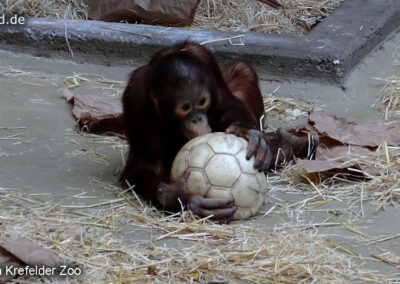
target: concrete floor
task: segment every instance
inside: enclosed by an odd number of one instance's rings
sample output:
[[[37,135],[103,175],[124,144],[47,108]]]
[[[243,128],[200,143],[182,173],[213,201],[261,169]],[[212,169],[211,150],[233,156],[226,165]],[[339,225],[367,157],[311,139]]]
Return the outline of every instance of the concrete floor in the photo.
[[[48,198],[65,203],[84,204],[85,199],[75,199],[70,197],[84,191],[95,197],[100,201],[115,198],[114,193],[104,191],[96,180],[117,184],[118,172],[122,163],[121,152],[127,149],[119,140],[108,137],[101,138],[77,134],[74,128],[75,122],[71,115],[71,106],[65,102],[59,91],[66,76],[70,76],[74,73],[97,74],[112,80],[126,80],[130,71],[137,66],[104,66],[89,64],[76,64],[71,61],[36,58],[25,55],[0,50],[0,87],[0,188],[23,188],[30,193],[48,193]],[[395,33],[388,40],[369,55],[352,71],[342,85],[329,85],[322,82],[289,78],[275,78],[271,75],[260,72],[261,85],[263,92],[269,93],[278,88],[276,95],[300,100],[315,101],[315,105],[320,106],[331,113],[359,120],[374,120],[381,116],[371,106],[384,82],[373,78],[383,78],[400,73],[400,33]],[[281,222],[320,222],[330,216],[328,209],[339,209],[344,213],[339,219],[344,222],[350,220],[354,227],[374,238],[400,234],[399,209],[388,207],[385,211],[375,212],[376,204],[364,203],[365,217],[355,216],[349,208],[350,199],[332,202],[316,212],[294,211],[278,214],[272,213],[265,217],[260,216],[246,222],[250,225],[264,226],[268,231]],[[383,273],[400,282],[399,268],[374,259],[369,254],[390,251],[400,256],[400,238],[371,245],[364,239],[337,226],[332,228],[319,228],[317,234],[329,237],[360,254],[366,267]],[[267,199],[272,202],[278,199],[283,203],[289,204],[315,195],[313,193],[287,193],[283,191],[274,190]],[[96,94],[111,94],[112,90],[92,87],[84,84],[84,88],[76,89],[82,92]],[[30,75],[26,77],[13,73],[4,74],[7,66],[41,75],[34,78]],[[273,128],[284,124],[270,119]],[[268,201],[262,211],[266,211],[274,205]],[[109,159],[104,159],[95,153],[106,155]],[[17,129],[5,129],[4,127],[21,127]],[[292,121],[293,125],[301,121]]]
[[[377,98],[377,94],[384,84],[379,78],[387,78],[393,75],[400,74],[400,31],[397,31],[387,38],[387,40],[379,46],[359,63],[347,76],[342,84],[327,84],[322,82],[307,80],[284,78],[275,78],[270,74],[266,74],[260,73],[261,87],[264,92],[270,93],[279,87],[276,95],[287,98],[293,98],[310,102],[315,100],[315,105],[323,107],[327,112],[361,121],[374,120],[383,116],[375,110],[370,107]]]

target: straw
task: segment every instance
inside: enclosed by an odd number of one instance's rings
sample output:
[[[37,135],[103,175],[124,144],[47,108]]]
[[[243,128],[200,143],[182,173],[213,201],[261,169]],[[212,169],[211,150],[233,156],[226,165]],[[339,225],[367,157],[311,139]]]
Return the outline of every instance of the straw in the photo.
[[[300,35],[306,34],[307,30],[303,25],[311,26],[315,25],[321,18],[326,16],[340,4],[343,0],[329,0],[325,1],[313,0],[282,0],[278,1],[282,4],[282,9],[276,9],[264,3],[254,0],[245,1],[235,0],[201,0],[194,19],[193,27],[198,29],[241,32],[257,32]]]
[[[201,0],[197,9],[192,27],[197,29],[222,31],[280,33],[298,35],[302,35],[308,32],[309,27],[313,26],[326,16],[340,4],[344,0],[278,0],[282,4],[282,8],[276,9],[260,1],[252,0],[245,1],[237,0]],[[48,0],[9,0],[0,5],[0,13],[22,14],[27,16],[34,17],[77,19],[88,19],[88,8],[84,0],[56,0],[52,1]]]
[[[114,282],[145,283],[178,283],[223,281],[227,282],[239,279],[252,283],[278,282],[283,283],[311,282],[326,283],[342,283],[356,279],[364,279],[363,272],[351,258],[329,247],[325,240],[307,231],[302,232],[287,226],[271,232],[248,225],[244,222],[237,222],[227,225],[219,225],[206,220],[209,218],[196,219],[188,212],[168,216],[143,202],[143,207],[134,201],[136,206],[132,206],[122,198],[104,202],[98,202],[83,206],[59,205],[49,201],[33,202],[19,190],[3,189],[0,192],[0,219],[2,226],[0,237],[26,237],[47,247],[53,249],[68,262],[83,265],[84,275],[74,281],[88,283]],[[43,204],[38,207],[37,202]],[[340,249],[345,249],[335,244]]]

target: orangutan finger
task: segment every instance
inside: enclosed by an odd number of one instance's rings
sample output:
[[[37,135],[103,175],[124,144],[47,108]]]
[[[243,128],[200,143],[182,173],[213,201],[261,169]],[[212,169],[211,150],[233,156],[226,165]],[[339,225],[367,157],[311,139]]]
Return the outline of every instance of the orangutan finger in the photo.
[[[256,155],[253,167],[261,172],[263,163],[264,162],[267,149],[267,145],[265,139],[260,139]]]

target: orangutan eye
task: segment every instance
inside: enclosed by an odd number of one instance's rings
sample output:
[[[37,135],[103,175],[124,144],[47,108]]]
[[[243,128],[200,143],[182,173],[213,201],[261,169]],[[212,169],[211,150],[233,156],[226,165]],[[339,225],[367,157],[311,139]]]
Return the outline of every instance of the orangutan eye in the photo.
[[[182,105],[182,109],[183,111],[188,112],[191,108],[190,104],[188,103],[186,103]]]
[[[208,106],[209,99],[207,98],[209,97],[205,97],[201,98],[201,99],[197,105],[198,108],[204,108]]]
[[[189,102],[182,102],[176,106],[175,111],[175,115],[178,117],[183,117],[187,115],[191,112],[193,107],[191,103]]]
[[[204,98],[203,97],[200,101],[199,106],[204,106],[206,102],[206,99]]]

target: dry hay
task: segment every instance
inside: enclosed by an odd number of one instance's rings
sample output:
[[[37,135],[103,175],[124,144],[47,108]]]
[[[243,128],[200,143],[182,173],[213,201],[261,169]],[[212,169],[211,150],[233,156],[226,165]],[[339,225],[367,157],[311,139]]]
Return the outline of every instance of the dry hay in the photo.
[[[363,200],[371,200],[375,202],[377,210],[381,210],[387,205],[391,205],[396,207],[400,207],[400,147],[388,146],[384,142],[376,151],[369,154],[364,154],[353,152],[351,160],[363,166],[362,167],[367,170],[363,171],[358,168],[350,168],[349,172],[336,174],[328,173],[321,173],[317,176],[311,176],[299,169],[294,163],[290,163],[281,170],[277,172],[278,183],[285,186],[287,191],[314,192],[325,200],[332,198],[349,199],[359,199],[359,203],[362,204]],[[277,98],[272,95],[264,95],[264,102],[266,110],[270,108],[273,112],[266,115],[271,115],[282,121],[293,121],[301,117],[307,117],[307,112],[316,108],[311,104],[298,102],[288,99]],[[400,113],[400,77],[393,77],[386,80],[386,84],[379,94],[379,99],[375,105],[385,111],[385,118],[398,118]],[[360,179],[360,174],[366,177]]]
[[[348,173],[340,173],[336,174],[328,173],[320,173],[317,180],[305,173],[295,165],[291,164],[281,170],[278,174],[278,183],[286,185],[286,190],[291,191],[314,192],[324,200],[333,198],[342,200],[346,199],[350,200],[353,199],[358,200],[358,205],[362,205],[363,201],[370,200],[375,202],[377,211],[383,209],[388,205],[400,207],[400,147],[391,147],[384,144],[378,148],[378,150],[367,155],[354,153],[352,156],[352,160],[374,171],[377,175],[372,175],[365,171],[355,168],[350,168]],[[365,178],[360,178],[361,173],[365,175]]]
[[[317,180],[307,174],[297,167],[294,163],[290,163],[278,172],[276,178],[276,183],[287,188],[283,191],[296,192],[314,192],[325,200],[331,198],[352,199],[367,200],[375,201],[377,210],[384,209],[385,205],[390,205],[400,207],[400,147],[387,146],[386,144],[382,144],[376,152],[372,152],[368,155],[359,153],[353,153],[352,160],[362,165],[369,170],[363,172],[356,168],[351,169],[348,173],[333,174],[331,173],[320,173]],[[320,109],[314,105],[314,102],[303,102],[292,99],[286,99],[275,96],[274,92],[271,94],[264,94],[264,104],[267,118],[272,117],[278,120],[294,123],[300,118],[305,119],[308,115],[308,111]],[[375,105],[384,110],[386,118],[400,118],[400,77],[394,76],[385,80],[386,84],[380,92],[378,101]],[[360,174],[363,174],[366,178],[360,180]],[[370,175],[372,171],[377,175]]]
[[[398,120],[400,117],[400,76],[394,76],[385,80],[385,84],[379,93],[379,97],[375,105],[375,106],[384,111],[384,115],[385,119],[393,118]]]
[[[344,0],[279,0],[284,8],[278,10],[256,0],[243,1],[233,0],[201,0],[194,19],[193,28],[209,30],[246,32],[246,31],[272,33],[281,33],[299,35],[305,34],[307,30],[296,22],[301,21],[311,27],[323,17],[327,15],[340,4]],[[88,19],[87,8],[84,0],[5,0],[0,2],[0,13],[15,13],[33,17],[61,18],[72,19]]]
[[[391,204],[398,207],[400,203],[400,147],[389,147],[384,144],[372,156],[372,160],[367,157],[370,166],[377,170],[381,174],[377,176],[370,176],[371,180],[361,185],[367,193],[370,193],[373,198],[379,202],[377,208],[378,210],[382,208],[387,204]]]
[[[328,243],[307,228],[316,228],[315,223],[306,228],[289,224],[270,232],[238,222],[226,226],[214,224],[205,219],[196,219],[188,212],[167,216],[153,208],[130,198],[133,194],[123,194],[119,188],[106,184],[100,184],[104,190],[116,192],[116,199],[85,205],[68,205],[42,200],[40,195],[31,195],[23,190],[0,189],[0,237],[24,236],[56,251],[65,259],[84,266],[86,275],[76,281],[85,283],[118,282],[152,283],[157,282],[184,283],[200,281],[226,281],[240,279],[255,283],[277,282],[282,283],[314,282],[323,283],[341,283],[355,279],[385,281],[372,274],[363,274],[349,257],[329,247]],[[320,183],[312,183],[290,165],[276,176],[279,183],[284,183],[287,190],[312,192],[316,197],[323,196],[322,203],[333,198],[360,197],[360,202],[372,197],[379,201],[378,209],[389,203],[396,204],[399,192],[399,167],[400,152],[397,148],[383,147],[372,157],[361,157],[383,173],[369,181],[354,181],[338,176],[324,180]],[[88,75],[80,75],[59,78],[74,88],[86,84],[90,86],[110,88],[116,93],[123,89],[124,83]],[[266,107],[278,103],[277,117],[284,117],[293,111],[303,114],[313,106],[291,100],[279,99],[271,95],[265,98]],[[126,146],[117,140],[94,135],[81,133],[93,143],[104,143],[120,151]],[[8,67],[0,68],[0,75],[41,78],[43,75]],[[86,193],[70,197],[79,204],[88,197]],[[330,245],[351,255],[351,251],[330,241]],[[97,154],[89,152],[95,162],[101,162]],[[286,109],[285,104],[290,111],[280,111],[279,108]],[[69,135],[72,143],[76,137]]]
[[[199,29],[224,31],[247,32],[282,33],[286,34],[301,35],[307,33],[306,29],[298,24],[298,20],[305,22],[310,27],[316,23],[322,17],[327,15],[340,4],[344,0],[278,0],[284,8],[278,10],[256,0],[243,1],[233,0],[202,0],[195,15],[193,27]]]
[[[118,199],[86,205],[65,205],[42,200],[40,195],[31,195],[21,189],[0,189],[0,237],[26,237],[56,251],[59,255],[72,264],[83,266],[84,274],[81,278],[73,279],[69,282],[92,283],[108,282],[129,283],[191,283],[200,281],[219,281],[226,284],[229,280],[239,279],[253,283],[307,283],[311,282],[324,283],[344,283],[353,279],[378,280],[377,276],[367,273],[363,273],[352,263],[351,258],[329,247],[324,240],[308,232],[300,232],[289,228],[277,229],[273,232],[267,232],[238,222],[228,225],[218,225],[210,222],[206,219],[195,219],[187,212],[167,216],[153,208],[130,199],[115,186],[102,184],[103,189],[119,192]],[[72,197],[78,202],[86,197],[86,192]],[[134,233],[126,233],[131,228]]]
[[[377,152],[368,156],[354,155],[353,159],[374,169],[379,174],[375,176],[369,176],[369,180],[356,180],[350,175],[338,175],[322,178],[320,183],[311,183],[305,177],[304,173],[294,166],[289,165],[278,172],[279,183],[285,186],[287,191],[310,192],[316,192],[325,198],[333,196],[340,198],[355,198],[372,199],[378,202],[377,208],[382,209],[388,204],[398,206],[400,199],[399,183],[400,177],[400,147],[386,147],[382,145]],[[61,78],[69,88],[95,88],[101,90],[103,95],[120,96],[125,86],[125,82],[106,79],[98,75],[84,74],[75,74],[69,77],[52,75],[48,76],[36,73],[31,70],[6,66],[0,66],[0,76],[32,78]],[[313,102],[303,102],[288,98],[287,99],[276,96],[274,91],[272,94],[264,94],[264,104],[266,111],[266,122],[271,117],[278,120],[294,123],[300,118],[306,119],[308,112],[316,108]],[[115,151],[122,151],[126,148],[126,144],[116,137],[91,134],[85,134],[83,130],[80,134],[98,144],[110,145]],[[86,155],[93,163],[106,165],[108,162],[107,156],[97,152],[76,150],[65,154],[71,156]],[[388,80],[386,86],[382,91],[392,97],[396,97],[392,91],[397,89],[394,77]],[[73,137],[69,136],[71,143],[78,143]],[[7,139],[17,139],[18,137],[8,137]]]
[[[56,18],[75,19],[87,19],[87,7],[84,0],[17,0],[4,0],[0,2],[0,13],[19,14],[32,17]]]
[[[390,203],[397,206],[400,202],[400,147],[389,147],[385,145],[381,145],[376,153],[373,154],[369,157],[364,157],[364,163],[377,170],[381,174],[378,176],[370,176],[371,180],[367,182],[358,184],[354,187],[359,191],[362,186],[366,193],[371,193],[375,200],[379,201],[378,209],[382,208],[385,204]],[[400,119],[400,76],[392,76],[391,78],[378,80],[385,80],[385,85],[380,91],[378,95],[379,96],[374,106],[380,109],[384,114],[385,119]],[[355,159],[362,159],[362,157],[355,157]]]
[[[126,85],[125,81],[114,80],[106,78],[100,75],[95,74],[79,73],[75,73],[70,76],[56,75],[52,75],[41,73],[36,70],[32,70],[32,68],[25,66],[16,67],[12,66],[4,66],[0,65],[0,77],[21,78],[25,79],[24,83],[29,83],[28,80],[33,79],[62,79],[65,86],[69,89],[73,89],[79,87],[83,88],[96,89],[100,90],[102,92],[96,92],[106,96],[118,97],[122,96],[123,91]]]
[[[318,110],[320,109],[314,106],[313,102],[302,102],[289,98],[284,98],[275,96],[277,89],[270,94],[263,94],[263,98],[264,104],[265,114],[267,118],[272,117],[278,120],[292,123],[301,118],[305,119],[308,117],[308,113],[312,110]]]

